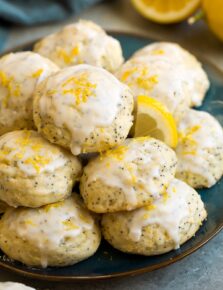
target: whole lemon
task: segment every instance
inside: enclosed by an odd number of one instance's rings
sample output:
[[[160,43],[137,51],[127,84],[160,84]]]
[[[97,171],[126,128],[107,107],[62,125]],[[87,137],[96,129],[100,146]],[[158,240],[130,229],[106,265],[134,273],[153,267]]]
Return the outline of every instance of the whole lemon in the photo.
[[[217,37],[223,41],[223,0],[203,0],[202,3],[203,10],[207,19],[207,21],[211,30],[212,30]]]

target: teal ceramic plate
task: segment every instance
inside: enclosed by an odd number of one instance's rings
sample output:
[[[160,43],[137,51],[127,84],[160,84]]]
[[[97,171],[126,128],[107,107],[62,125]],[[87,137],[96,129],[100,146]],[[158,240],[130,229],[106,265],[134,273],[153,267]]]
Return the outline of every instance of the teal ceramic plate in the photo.
[[[88,259],[73,266],[61,268],[57,268],[37,269],[29,267],[17,262],[11,261],[0,252],[0,267],[34,278],[49,280],[59,280],[63,281],[101,279],[133,275],[154,270],[166,266],[179,260],[192,253],[206,243],[223,228],[223,179],[210,189],[199,191],[207,209],[208,213],[208,219],[193,238],[187,242],[178,250],[172,251],[166,254],[152,257],[146,257],[127,254],[122,253],[114,249],[104,241],[95,255]],[[207,111],[214,115],[223,125],[223,74],[212,65],[205,61],[201,60],[209,76],[211,82],[211,86],[203,105],[200,109]],[[152,40],[133,35],[122,33],[112,33],[112,35],[119,39],[123,48],[125,58],[129,58],[134,51],[152,42]],[[19,48],[22,50],[30,49],[32,44]]]

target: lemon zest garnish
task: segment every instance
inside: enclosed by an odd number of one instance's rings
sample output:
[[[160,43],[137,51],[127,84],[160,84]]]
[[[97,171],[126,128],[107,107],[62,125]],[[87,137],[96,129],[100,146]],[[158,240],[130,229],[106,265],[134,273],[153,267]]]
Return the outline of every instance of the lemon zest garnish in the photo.
[[[3,155],[9,155],[7,154],[11,153],[12,149],[7,147],[8,146],[4,146],[0,151],[0,154]]]
[[[100,155],[101,157],[104,153],[104,151],[109,150],[107,149],[111,147],[109,146],[108,142],[101,140],[98,145],[99,145],[97,149],[97,151]],[[84,142],[82,152],[85,153],[87,149],[88,148],[93,146],[91,145],[95,145],[95,143],[91,138],[91,143],[90,141],[86,141]],[[96,141],[97,137],[97,133],[94,131],[90,134],[92,134],[94,139],[93,140],[95,139]]]
[[[149,218],[150,216],[150,214],[149,213],[145,213],[143,216],[144,221],[145,220]]]
[[[7,93],[3,99],[2,102],[3,107],[7,107],[8,105],[9,98],[12,96],[18,97],[20,94],[20,87],[18,83],[14,81],[13,77],[9,77],[4,73],[6,72],[0,71],[0,83],[6,90],[7,88]]]
[[[21,138],[17,138],[16,143],[17,144],[22,146],[23,147],[29,145],[30,141],[31,131],[25,130],[24,129],[23,134],[24,136]]]
[[[111,149],[107,151],[100,154],[101,160],[106,157],[110,157],[116,159],[120,161],[124,159],[124,156],[127,150],[127,146],[121,145],[113,149]]]
[[[176,187],[172,187],[172,191],[175,193],[177,192]]]
[[[37,77],[41,76],[42,72],[43,74],[43,69],[41,68],[39,69],[32,74],[33,79],[34,78],[39,78]]]
[[[66,220],[62,222],[66,229],[67,230],[73,230],[80,229],[78,228],[80,227],[75,224],[70,220]]]
[[[57,54],[59,58],[63,59],[63,60],[66,64],[70,64],[72,61],[72,59],[66,51],[67,50],[65,50],[60,47],[58,47],[57,50]]]
[[[154,49],[152,52],[153,55],[162,55],[166,52],[162,49]]]
[[[1,164],[10,165],[10,163],[8,159],[5,157],[12,152],[12,149],[8,147],[5,145],[4,146],[1,150],[0,148],[0,156]]]
[[[169,196],[168,192],[165,190],[162,194],[164,204],[165,202],[166,204],[167,199],[168,201]]]
[[[16,153],[15,156],[16,158],[21,159],[23,158],[24,154],[22,153]]]
[[[72,48],[70,52],[68,52],[62,48],[61,47],[57,47],[57,54],[59,58],[63,59],[63,60],[66,64],[70,64],[72,63],[74,58],[79,54],[79,48],[78,46],[74,46],[76,47]]]
[[[65,89],[61,92],[64,94],[70,94],[74,95],[75,99],[75,105],[78,106],[82,103],[86,103],[89,97],[91,96],[95,96],[95,94],[94,89],[95,89],[97,85],[96,84],[92,84],[88,79],[88,74],[85,72],[78,76],[73,76],[69,78],[64,82],[62,86]],[[66,89],[65,87],[70,84],[73,86],[70,88]]]
[[[153,75],[149,77],[148,76],[149,72],[147,67],[143,66],[144,67],[134,67],[128,70],[127,70],[122,74],[121,79],[122,81],[127,83],[130,86],[139,85],[137,86],[146,90],[150,90],[153,89],[154,85],[158,83],[158,77],[157,75]],[[140,74],[134,78],[133,80],[129,80],[128,82],[129,77],[135,74],[136,73]]]
[[[9,81],[8,77],[6,75],[3,71],[0,71],[0,80],[3,87],[6,87],[8,85]]]
[[[38,151],[43,148],[42,144],[38,143],[34,143],[36,144],[31,144],[31,148],[35,151]]]
[[[126,162],[125,167],[128,171],[130,175],[131,179],[131,184],[135,184],[137,180],[136,177],[133,172],[133,166],[131,164],[127,164]]]
[[[26,130],[22,131],[24,132],[23,137],[17,138],[15,142],[15,143],[19,149],[19,153],[15,151],[13,158],[16,158],[23,161],[24,164],[30,164],[33,166],[37,173],[39,173],[41,168],[41,166],[49,164],[50,161],[51,163],[51,158],[44,156],[40,154],[40,151],[43,147],[41,143],[35,142],[37,143],[31,143],[34,141],[30,140],[31,132],[31,131]],[[13,152],[13,151],[17,149],[16,147],[14,148],[10,148],[6,146],[4,146],[0,151],[0,159],[2,163],[9,164],[9,160],[7,160],[6,156]],[[32,150],[36,152],[36,154],[32,156],[28,157],[23,160],[22,160],[24,157],[27,150],[27,147],[31,147]]]
[[[188,144],[192,146],[193,147],[195,147],[197,144],[196,140],[194,139],[192,135],[198,131],[201,127],[200,125],[196,125],[190,128],[187,128],[186,132],[178,132],[178,136],[181,143],[184,144]],[[194,155],[197,153],[193,150],[191,150],[193,156]],[[191,154],[189,151],[183,153],[184,155],[189,154]]]
[[[30,219],[28,219],[24,221],[25,224],[33,226],[38,226]]]
[[[103,128],[99,128],[100,133],[104,133],[105,131],[105,129]]]
[[[80,47],[76,46],[71,50],[71,55],[74,57],[78,55],[79,53],[79,48]]]
[[[127,70],[123,73],[121,77],[121,81],[125,82],[130,76],[136,72],[137,72],[137,67],[134,67],[134,68]]]
[[[145,209],[146,210],[150,211],[155,209],[157,207],[153,204],[149,204],[144,207]]]
[[[59,201],[61,202],[57,202],[52,204],[45,205],[43,208],[45,212],[49,212],[51,209],[61,207],[64,203],[64,201]]]
[[[197,132],[201,127],[200,125],[196,125],[190,128],[189,129],[188,135],[189,134],[193,134]]]
[[[138,77],[136,80],[137,85],[141,88],[146,89],[144,90],[149,90],[153,89],[154,85],[158,83],[158,76],[156,75],[154,75],[148,78],[145,78],[144,75],[142,77]]]
[[[50,159],[40,155],[36,155],[33,157],[28,158],[23,162],[26,164],[30,164],[34,167],[38,174],[40,172],[41,166],[41,165],[45,165],[49,164],[50,160],[51,161]]]

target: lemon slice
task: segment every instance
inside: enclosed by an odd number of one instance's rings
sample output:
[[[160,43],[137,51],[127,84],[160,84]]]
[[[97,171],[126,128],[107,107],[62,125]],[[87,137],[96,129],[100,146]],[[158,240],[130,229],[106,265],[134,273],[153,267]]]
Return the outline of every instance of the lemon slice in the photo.
[[[135,7],[138,11],[138,12],[147,18],[156,22],[161,23],[167,24],[172,23],[179,22],[186,19],[192,14],[194,13],[199,6],[201,1],[199,0],[132,0],[132,2]]]
[[[137,111],[134,132],[134,137],[140,137],[149,136],[153,137],[162,141],[173,148],[177,147],[178,139],[177,129],[175,121],[173,117],[164,105],[158,101],[152,98],[145,96],[138,96],[137,101]]]

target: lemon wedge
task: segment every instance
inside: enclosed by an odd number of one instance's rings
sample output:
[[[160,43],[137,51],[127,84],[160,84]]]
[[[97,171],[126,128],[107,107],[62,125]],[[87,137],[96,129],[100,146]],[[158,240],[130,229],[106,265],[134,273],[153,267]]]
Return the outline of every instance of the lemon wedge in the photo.
[[[137,101],[137,109],[135,125],[134,130],[134,137],[140,137],[149,136],[153,137],[162,141],[174,149],[177,145],[178,141],[178,137],[176,124],[174,118],[164,105],[158,101],[152,98],[145,96],[138,96]]]
[[[186,19],[192,14],[194,13],[199,6],[201,1],[199,0],[132,0],[132,2],[134,6],[138,11],[141,14],[147,18],[153,21],[160,23],[167,24],[172,23],[179,22]]]

